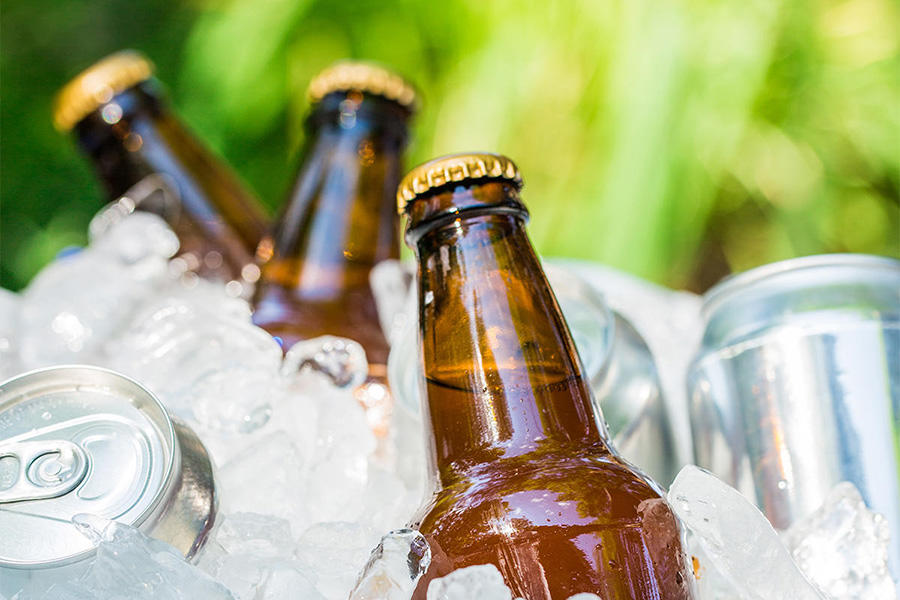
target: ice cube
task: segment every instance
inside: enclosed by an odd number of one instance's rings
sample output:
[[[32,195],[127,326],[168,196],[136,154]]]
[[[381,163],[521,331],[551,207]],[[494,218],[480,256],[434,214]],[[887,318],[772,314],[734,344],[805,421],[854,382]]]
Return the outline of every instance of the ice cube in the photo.
[[[145,212],[136,212],[104,228],[94,226],[96,219],[104,219],[103,210],[92,222],[90,229],[90,246],[92,250],[111,256],[134,268],[146,268],[152,271],[158,269],[161,264],[158,259],[167,259],[175,255],[179,248],[179,242],[177,236],[159,216]]]
[[[794,524],[786,533],[784,538],[796,562],[810,580],[832,600],[848,600],[862,598],[869,600],[894,600],[900,596],[888,569],[889,525],[882,515],[868,510],[859,492],[852,483],[842,482],[832,490],[821,507],[804,519]]]
[[[263,513],[286,519],[297,534],[309,523],[308,509],[302,503],[302,493],[304,488],[305,458],[289,436],[282,431],[278,431],[247,448],[220,469],[218,480],[222,505],[226,513],[243,512]]]
[[[267,423],[273,410],[273,404],[281,401],[286,392],[284,382],[277,372],[268,372],[255,368],[234,367],[211,372],[195,381],[186,393],[188,397],[185,402],[191,405],[194,418],[208,429],[215,429],[243,433],[249,433],[258,429]]]
[[[291,523],[283,519],[267,515],[248,513],[232,513],[222,517],[213,538],[209,543],[200,560],[199,567],[228,586],[240,600],[257,600],[295,597],[310,598],[321,598],[315,590],[313,573],[303,570],[302,565],[294,559],[294,542]],[[289,589],[294,590],[292,595],[280,595]]]
[[[359,343],[349,339],[332,336],[322,336],[317,338],[296,342],[285,354],[283,372],[289,376],[308,370],[323,375],[335,386],[349,388],[358,387],[365,379],[368,372],[368,365],[364,349]]]
[[[152,282],[132,278],[128,270],[116,261],[88,249],[77,254],[56,260],[41,271],[23,292],[20,323],[18,329],[21,357],[26,369],[62,363],[94,362],[103,342],[122,327],[131,313],[142,299],[152,292]]]
[[[365,564],[371,549],[378,542],[378,535],[372,530],[358,523],[348,522],[324,522],[313,525],[304,532],[298,541],[297,556],[301,563],[316,574],[318,591],[329,600],[346,600],[360,572]]]
[[[139,531],[129,526],[96,518],[84,518],[80,515],[75,518],[77,527],[98,542],[96,557],[87,571],[75,581],[54,585],[44,596],[44,600],[64,600],[88,598],[96,600],[118,600],[126,598],[133,600],[148,600],[162,598],[169,600],[195,600],[199,598],[214,600],[235,600],[229,590],[195,567],[187,563],[178,551],[163,542],[148,538]]]
[[[340,389],[318,382],[323,386],[316,391],[306,388],[311,394],[305,396],[304,401],[312,403],[318,414],[315,449],[304,496],[312,521],[354,520],[360,518],[365,505],[364,493],[369,481],[369,460],[376,448],[376,441],[367,421],[365,413],[354,397],[352,390]]]
[[[368,469],[368,479],[366,487],[363,493],[363,508],[360,520],[377,531],[384,531],[408,522],[421,503],[422,495],[410,493],[399,478],[393,472],[372,464],[371,460]]]
[[[350,600],[409,600],[420,578],[424,574],[431,562],[431,552],[429,544],[420,532],[409,529],[399,529],[384,536],[372,553],[357,583],[350,596]]]
[[[284,519],[268,515],[246,512],[229,513],[223,517],[216,531],[214,539],[226,553],[233,554],[244,553],[266,558],[284,558],[294,555],[294,540],[291,523]]]
[[[309,576],[297,568],[287,565],[278,565],[269,570],[252,600],[284,600],[294,598],[306,600],[325,600],[324,596],[319,593]]]
[[[282,355],[279,345],[267,332],[251,324],[243,301],[226,298],[220,286],[218,300],[210,288],[196,296],[178,284],[147,300],[123,332],[107,345],[108,366],[136,378],[159,396],[169,410],[186,419],[195,418],[208,428],[246,432],[264,424],[271,409],[271,403],[285,384],[279,373]]]
[[[408,317],[405,306],[410,295],[415,295],[415,290],[413,286],[416,266],[414,262],[404,262],[397,260],[390,259],[379,262],[370,273],[370,285],[376,300],[380,324],[388,340],[392,341],[402,328]]]
[[[707,557],[744,600],[823,600],[795,565],[788,550],[763,514],[737,491],[702,469],[686,465],[675,479],[668,494],[669,503],[687,528],[696,536]]]
[[[456,570],[444,577],[432,580],[429,584],[427,592],[427,600],[470,600],[476,598],[480,600],[511,600],[512,596],[510,589],[506,586],[502,576],[498,569],[492,564],[472,566]]]

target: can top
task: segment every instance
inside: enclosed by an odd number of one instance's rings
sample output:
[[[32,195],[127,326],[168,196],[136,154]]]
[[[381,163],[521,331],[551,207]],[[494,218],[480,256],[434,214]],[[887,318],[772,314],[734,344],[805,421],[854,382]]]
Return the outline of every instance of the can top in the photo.
[[[61,131],[68,131],[89,114],[111,100],[113,96],[150,78],[154,72],[153,64],[143,55],[133,50],[123,50],[108,56],[89,67],[66,84],[59,92],[54,100],[53,119],[55,127]]]
[[[137,527],[155,513],[167,496],[180,467],[180,454],[173,425],[162,405],[149,391],[127,377],[105,369],[86,366],[64,366],[31,371],[0,384],[0,566],[19,568],[42,568],[77,561],[92,553],[94,544],[76,529],[71,518],[83,512]]]
[[[824,311],[836,315],[838,311],[865,317],[876,315],[883,317],[900,314],[900,261],[887,257],[846,253],[806,256],[769,264],[726,278],[705,293],[702,312],[706,325],[704,345],[721,345],[743,339],[761,329],[788,319],[796,320],[802,313],[814,317]]]

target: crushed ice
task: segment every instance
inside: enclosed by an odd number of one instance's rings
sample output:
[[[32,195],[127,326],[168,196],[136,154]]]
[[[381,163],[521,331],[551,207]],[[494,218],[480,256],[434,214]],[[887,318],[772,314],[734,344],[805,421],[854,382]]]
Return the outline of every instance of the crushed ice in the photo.
[[[139,213],[92,226],[91,246],[52,263],[19,295],[0,289],[0,377],[55,363],[84,363],[112,367],[142,382],[202,437],[216,465],[221,504],[217,527],[195,567],[187,563],[168,544],[149,539],[134,528],[81,516],[76,525],[98,545],[97,557],[78,575],[42,591],[17,594],[14,599],[136,598],[268,600],[297,597],[313,600],[407,600],[430,562],[430,550],[422,534],[402,528],[422,498],[425,484],[424,443],[408,411],[395,411],[388,452],[382,452],[354,388],[366,378],[366,357],[357,343],[332,337],[306,342],[289,350],[285,359],[277,341],[251,323],[249,306],[221,285],[206,282],[172,267],[168,259],[177,252],[177,241],[162,221],[153,215]],[[886,563],[887,533],[883,518],[868,511],[853,487],[838,487],[822,508],[780,539],[759,512],[735,491],[699,469],[687,467],[674,483],[668,498],[689,531],[691,553],[697,558],[701,600],[896,598]],[[512,596],[495,567],[483,565],[459,570],[429,583],[428,600],[483,599],[511,600]],[[397,263],[376,270],[384,276],[374,285],[395,301],[379,307],[386,331],[403,330],[409,272]],[[597,600],[594,594],[581,593],[571,600]],[[695,306],[680,312],[690,321]]]

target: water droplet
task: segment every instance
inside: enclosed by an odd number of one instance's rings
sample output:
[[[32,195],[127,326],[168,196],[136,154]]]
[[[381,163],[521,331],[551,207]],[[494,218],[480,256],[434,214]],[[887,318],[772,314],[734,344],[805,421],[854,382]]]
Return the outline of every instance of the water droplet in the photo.
[[[50,420],[52,417],[52,413],[49,411],[45,411],[41,414],[41,418],[45,420]]]

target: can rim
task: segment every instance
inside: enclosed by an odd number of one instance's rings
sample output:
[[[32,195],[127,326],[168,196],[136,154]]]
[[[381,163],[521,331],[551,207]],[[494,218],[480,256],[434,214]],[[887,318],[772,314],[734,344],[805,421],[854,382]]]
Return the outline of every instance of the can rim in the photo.
[[[106,378],[115,379],[129,386],[157,409],[164,418],[162,423],[149,416],[154,424],[161,427],[161,433],[171,450],[162,475],[159,489],[144,510],[127,525],[138,528],[152,517],[158,510],[160,505],[171,492],[173,479],[173,474],[180,463],[180,447],[172,419],[165,407],[155,394],[133,378],[108,368],[86,364],[61,364],[36,369],[21,373],[0,382],[0,410],[5,406],[4,396],[9,393],[6,387],[45,373],[61,371],[89,371]],[[81,561],[96,552],[96,546],[90,549],[57,559],[53,559],[37,564],[6,564],[7,567],[28,569],[61,566]]]
[[[727,300],[736,293],[769,278],[808,270],[838,267],[854,267],[868,269],[881,269],[896,270],[900,275],[900,260],[885,256],[853,253],[833,253],[798,257],[763,265],[740,273],[729,275],[716,284],[703,295],[702,315],[705,321]]]

